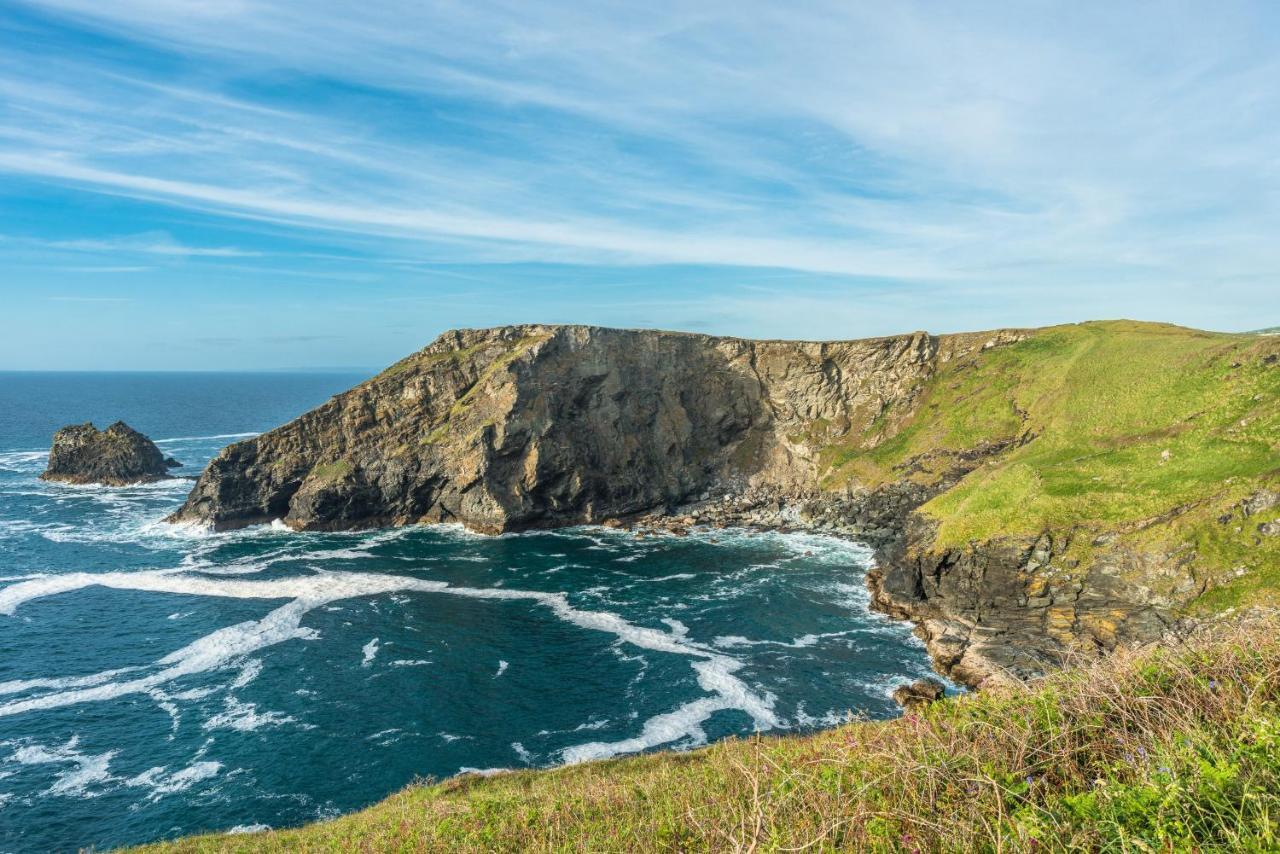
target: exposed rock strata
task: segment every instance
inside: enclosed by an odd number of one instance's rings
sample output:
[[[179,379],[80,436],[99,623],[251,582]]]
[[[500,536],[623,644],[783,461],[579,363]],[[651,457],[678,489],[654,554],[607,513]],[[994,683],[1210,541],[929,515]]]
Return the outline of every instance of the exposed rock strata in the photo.
[[[881,556],[879,567],[868,575],[875,606],[893,616],[914,621],[939,671],[973,687],[1034,677],[1078,658],[1096,657],[1121,645],[1148,642],[1176,631],[1175,609],[1200,591],[1192,575],[1182,572],[1176,557],[1113,553],[1087,567],[1059,560],[1071,533],[970,544],[966,549],[934,549],[930,521],[919,513],[908,517],[904,542]],[[1122,579],[1139,574],[1150,581],[1138,589]],[[1140,573],[1125,563],[1146,562]]]
[[[683,334],[559,326],[522,326],[448,333],[416,355],[281,428],[227,448],[211,463],[176,518],[225,529],[280,519],[296,529],[328,529],[456,521],[486,533],[601,521],[678,507],[700,497],[767,488],[792,497],[813,490],[818,471],[816,431],[859,432],[889,412],[908,412],[924,381],[960,341],[921,334],[839,343],[761,342]]]
[[[566,326],[518,326],[451,332],[377,376],[282,427],[225,449],[209,465],[174,520],[222,530],[280,520],[298,530],[323,530],[455,521],[487,533],[586,523],[635,524],[678,532],[695,525],[729,525],[818,530],[860,538],[877,548],[880,568],[869,575],[876,606],[893,615],[914,620],[940,671],[972,686],[1035,675],[1078,655],[1095,655],[1119,644],[1156,638],[1168,630],[1173,606],[1193,592],[1176,564],[1149,567],[1155,587],[1136,589],[1120,582],[1124,561],[1153,561],[1152,556],[1115,554],[1086,568],[1063,565],[1060,546],[1073,532],[974,544],[965,550],[935,550],[929,520],[915,509],[1026,435],[918,461],[899,470],[900,480],[870,488],[819,489],[824,448],[911,416],[929,379],[950,360],[1026,338],[1019,330],[966,336],[911,335],[832,343],[756,341],[685,334]]]
[[[169,478],[168,469],[182,465],[177,461],[166,457],[152,441],[123,422],[119,421],[100,432],[92,423],[68,426],[56,431],[51,448],[48,466],[40,479],[78,484],[130,485]]]

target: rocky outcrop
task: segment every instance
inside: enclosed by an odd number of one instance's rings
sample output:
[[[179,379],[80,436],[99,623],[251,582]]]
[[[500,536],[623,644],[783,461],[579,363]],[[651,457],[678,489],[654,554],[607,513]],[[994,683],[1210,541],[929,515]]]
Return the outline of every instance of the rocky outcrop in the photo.
[[[877,548],[878,568],[868,575],[876,608],[916,623],[940,672],[975,687],[1038,675],[1079,655],[1095,656],[1121,645],[1156,639],[1171,629],[1178,607],[1201,590],[1182,556],[1099,546],[1087,566],[1067,555],[1067,544],[1085,532],[1066,530],[938,548],[934,520],[917,508],[1007,452],[1035,439],[1015,401],[1003,436],[987,436],[970,447],[939,442],[893,464],[890,477],[823,481],[826,475],[908,429],[919,429],[931,381],[946,369],[955,389],[985,352],[1029,337],[1020,330],[953,336],[910,335],[846,342],[755,341],[665,332],[533,325],[451,332],[377,376],[276,430],[225,448],[207,467],[182,508],[170,520],[224,530],[279,520],[297,530],[328,530],[455,521],[487,533],[586,523],[634,525],[680,533],[695,525],[736,525],[825,531],[859,539]]]
[[[945,686],[938,680],[931,678],[923,678],[898,687],[893,691],[892,696],[897,703],[907,709],[911,709],[927,705],[943,698],[945,694]]]
[[[129,485],[169,478],[168,469],[182,465],[178,461],[165,457],[155,443],[120,420],[101,432],[91,423],[63,427],[54,435],[47,468],[40,478],[45,480],[79,484]]]
[[[932,371],[964,341],[917,334],[861,341],[826,343],[757,341],[686,334],[568,326],[519,326],[452,332],[378,376],[277,430],[229,447],[211,462],[175,520],[225,529],[279,519],[295,529],[331,529],[457,521],[479,531],[496,532],[619,519],[670,509],[712,497],[764,490],[787,499],[814,491],[825,431],[842,434],[864,430],[877,420],[909,411]]]
[[[1152,641],[1179,630],[1177,610],[1204,589],[1187,567],[1187,555],[1130,553],[1120,549],[1106,550],[1106,536],[1094,543],[1101,549],[1097,560],[1087,565],[1065,557],[1073,532],[973,543],[962,549],[935,549],[931,521],[921,514],[910,514],[902,545],[885,553],[869,577],[875,607],[895,617],[914,621],[939,671],[962,683],[974,686],[1021,681],[1060,667],[1077,658],[1092,658],[1123,645]]]

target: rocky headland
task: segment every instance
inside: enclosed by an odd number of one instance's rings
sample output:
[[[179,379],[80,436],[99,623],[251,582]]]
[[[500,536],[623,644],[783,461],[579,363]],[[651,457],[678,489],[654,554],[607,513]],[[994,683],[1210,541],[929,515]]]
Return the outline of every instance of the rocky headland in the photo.
[[[224,530],[279,520],[300,531],[453,522],[487,533],[591,523],[680,531],[694,525],[731,525],[828,531],[874,545],[878,568],[868,576],[877,608],[915,622],[940,671],[973,686],[1037,676],[1070,660],[1164,637],[1200,608],[1244,607],[1264,597],[1266,573],[1276,570],[1280,465],[1279,372],[1275,337],[1215,335],[1160,325],[1121,322],[943,336],[922,333],[840,342],[757,341],[665,332],[536,325],[450,332],[373,378],[282,427],[224,449],[209,465],[173,521]]]
[[[53,439],[46,471],[40,476],[43,480],[79,484],[98,484],[119,486],[150,482],[171,477],[167,471],[182,464],[166,457],[150,439],[120,420],[103,430],[99,430],[91,423],[66,426],[57,431]]]

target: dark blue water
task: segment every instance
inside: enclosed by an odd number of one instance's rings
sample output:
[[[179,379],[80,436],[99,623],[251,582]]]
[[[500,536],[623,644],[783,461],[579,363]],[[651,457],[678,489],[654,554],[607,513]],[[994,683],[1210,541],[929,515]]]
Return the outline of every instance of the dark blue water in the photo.
[[[335,375],[42,375],[0,374],[0,852],[105,848],[208,830],[293,825],[363,807],[417,779],[477,770],[552,765],[660,747],[683,748],[735,734],[829,726],[851,713],[891,716],[891,687],[929,672],[924,651],[905,626],[868,613],[863,578],[869,552],[854,544],[816,536],[715,532],[647,539],[597,528],[485,539],[450,527],[347,534],[301,534],[265,528],[215,535],[169,526],[160,520],[182,502],[190,480],[127,488],[73,487],[37,481],[52,431],[69,422],[126,420],[186,464],[178,473],[191,476],[229,440],[280,424],[361,378]]]

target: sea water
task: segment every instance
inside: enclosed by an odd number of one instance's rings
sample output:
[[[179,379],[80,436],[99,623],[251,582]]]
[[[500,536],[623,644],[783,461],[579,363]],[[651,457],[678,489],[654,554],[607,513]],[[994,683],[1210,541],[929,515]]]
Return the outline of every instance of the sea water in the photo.
[[[416,780],[473,771],[551,766],[658,748],[684,749],[728,736],[810,730],[857,716],[892,716],[891,688],[930,672],[925,652],[906,626],[869,612],[864,577],[871,553],[859,544],[816,535],[713,531],[649,538],[596,527],[486,538],[449,526],[350,533],[297,533],[270,526],[216,535],[165,524],[204,464],[225,444],[283,422],[361,379],[339,374],[0,374],[0,851],[102,849],[203,831],[291,826],[364,807]],[[39,482],[52,432],[63,424],[94,419],[101,428],[121,417],[185,464],[171,481],[124,488],[69,486]]]

